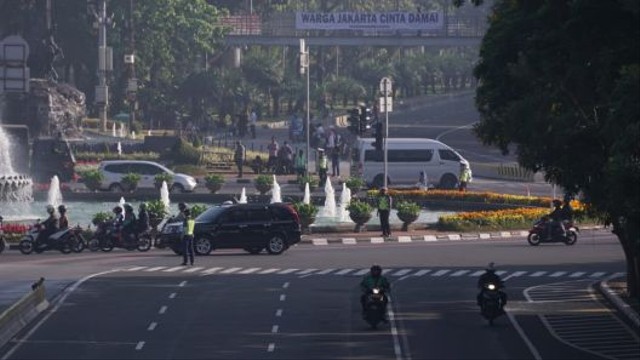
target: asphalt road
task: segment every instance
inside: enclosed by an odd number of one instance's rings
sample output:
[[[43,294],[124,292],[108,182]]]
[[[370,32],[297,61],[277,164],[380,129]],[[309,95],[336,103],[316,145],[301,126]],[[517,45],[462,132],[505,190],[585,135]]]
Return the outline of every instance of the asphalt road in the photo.
[[[593,284],[624,271],[623,256],[617,241],[603,230],[584,233],[576,246],[552,245],[530,247],[521,239],[481,241],[449,241],[432,243],[333,245],[325,246],[299,245],[280,256],[260,255],[254,256],[238,251],[227,251],[197,258],[195,267],[178,267],[180,259],[163,251],[144,253],[87,253],[65,256],[55,253],[27,256],[12,252],[3,254],[0,266],[0,285],[21,282],[45,275],[50,296],[58,295],[53,308],[0,352],[7,359],[38,358],[100,359],[111,358],[334,359],[467,359],[638,358],[638,336],[603,302],[592,288]],[[392,283],[391,322],[376,331],[371,330],[359,317],[358,281],[372,263],[381,263]],[[488,261],[495,261],[506,280],[509,297],[508,314],[491,327],[479,315],[475,303],[477,277]]]

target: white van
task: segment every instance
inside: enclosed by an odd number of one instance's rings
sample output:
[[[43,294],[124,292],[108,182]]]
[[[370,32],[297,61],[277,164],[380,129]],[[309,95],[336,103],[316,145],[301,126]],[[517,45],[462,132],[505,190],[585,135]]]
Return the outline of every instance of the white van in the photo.
[[[387,138],[388,152],[388,173],[387,183],[392,186],[403,185],[414,185],[419,181],[420,171],[425,171],[427,175],[429,186],[447,189],[452,189],[456,187],[461,165],[469,166],[469,162],[453,149],[437,140],[421,138]],[[365,180],[369,186],[378,188],[383,186],[384,174],[383,165],[384,153],[376,151],[372,144],[375,139],[371,138],[362,138],[357,140],[354,159],[352,164],[352,168],[358,176]]]

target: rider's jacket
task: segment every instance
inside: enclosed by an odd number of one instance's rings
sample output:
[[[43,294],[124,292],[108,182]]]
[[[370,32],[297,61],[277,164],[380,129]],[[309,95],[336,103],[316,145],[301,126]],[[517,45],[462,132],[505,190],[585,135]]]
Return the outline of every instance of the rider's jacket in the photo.
[[[367,274],[362,280],[360,284],[361,290],[366,293],[368,293],[372,289],[377,287],[381,289],[385,292],[390,292],[390,284],[386,277],[382,276],[377,277],[373,277],[371,274]]]
[[[499,289],[503,287],[503,283],[499,276],[493,271],[488,270],[483,274],[480,277],[478,281],[478,288],[482,290],[484,290],[484,286],[489,283],[493,283],[497,285]]]

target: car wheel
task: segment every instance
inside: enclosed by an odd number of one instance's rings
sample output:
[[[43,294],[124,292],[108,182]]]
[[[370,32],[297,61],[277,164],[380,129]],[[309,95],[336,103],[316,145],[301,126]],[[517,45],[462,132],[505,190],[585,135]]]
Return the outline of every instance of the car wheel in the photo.
[[[171,186],[170,191],[171,192],[180,192],[185,193],[186,191],[183,185],[176,183],[175,183]]]
[[[284,236],[283,236],[279,234],[274,234],[268,240],[266,248],[269,254],[276,255],[278,255],[282,253],[286,250],[287,246],[286,240],[285,240]]]
[[[449,189],[447,190],[455,189],[455,188],[457,184],[457,179],[454,175],[450,174],[445,174],[440,180],[439,187],[443,189]]]
[[[124,192],[123,187],[118,183],[113,183],[115,184],[111,184],[108,189],[112,192],[120,192],[118,193]]]
[[[208,255],[212,252],[213,248],[213,246],[211,240],[207,238],[203,237],[200,237],[196,239],[194,244],[195,252],[198,255]]]

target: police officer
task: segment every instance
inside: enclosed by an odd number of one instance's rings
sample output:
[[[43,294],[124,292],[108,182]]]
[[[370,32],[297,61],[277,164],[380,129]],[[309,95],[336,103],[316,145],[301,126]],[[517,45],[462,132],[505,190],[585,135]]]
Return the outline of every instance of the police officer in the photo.
[[[389,222],[390,211],[392,207],[392,200],[391,196],[387,194],[387,189],[384,187],[382,187],[379,192],[378,200],[377,205],[377,214],[380,219],[381,228],[383,237],[390,237],[391,233]]]
[[[183,261],[181,265],[186,266],[187,264],[187,260],[189,260],[190,265],[194,265],[194,233],[195,221],[191,215],[190,209],[185,209],[183,213],[184,217],[183,228],[183,242],[184,246],[183,253]]]

